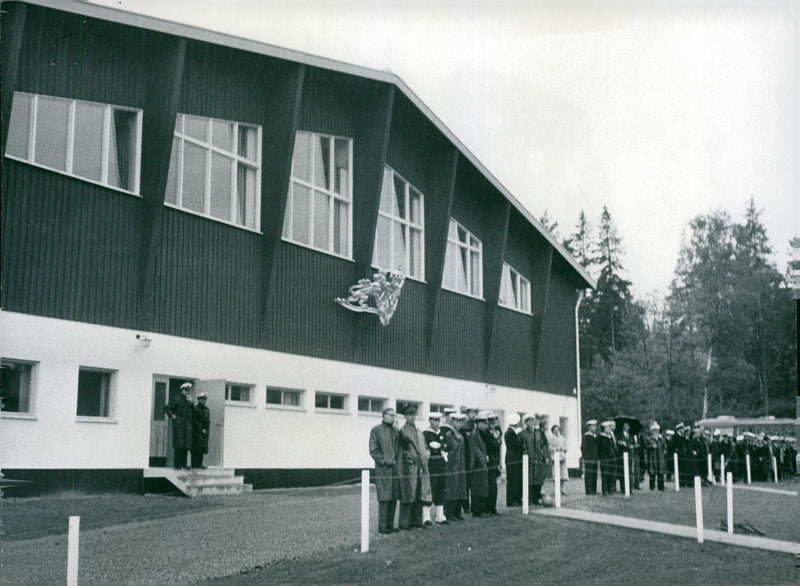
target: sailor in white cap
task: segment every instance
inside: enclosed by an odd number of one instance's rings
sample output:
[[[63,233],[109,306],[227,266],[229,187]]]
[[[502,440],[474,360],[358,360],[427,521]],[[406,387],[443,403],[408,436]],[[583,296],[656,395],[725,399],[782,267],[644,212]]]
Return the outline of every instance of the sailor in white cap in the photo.
[[[488,431],[488,412],[480,411],[475,418],[475,429],[467,437],[467,460],[466,464],[468,485],[470,496],[470,511],[474,517],[482,517],[488,514],[488,497],[489,493],[488,478],[488,465],[489,459],[486,445],[482,435]]]
[[[440,427],[442,414],[432,411],[429,415],[429,428],[422,432],[430,454],[428,465],[430,476],[432,500],[432,506],[423,506],[423,523],[430,526],[434,521],[439,524],[448,524],[444,511],[446,484],[446,454],[447,450],[446,431]],[[433,507],[433,520],[431,513]]]
[[[537,425],[537,419],[535,415],[528,413],[523,418],[526,426],[519,436],[523,444],[524,451],[529,457],[529,504],[537,505],[542,504],[542,487],[550,471],[550,467],[548,462],[549,452],[546,439],[544,435]]]
[[[498,516],[501,514],[497,510],[497,483],[501,473],[500,456],[502,444],[502,435],[498,423],[498,416],[496,412],[492,411],[486,412],[488,425],[487,430],[480,432],[483,440],[486,445],[488,458],[488,491],[487,509],[490,515]]]
[[[642,436],[650,490],[655,490],[656,488],[660,491],[664,491],[664,484],[665,474],[667,470],[667,444],[665,439],[660,433],[660,426],[655,420],[649,424],[649,433]]]
[[[617,475],[617,468],[616,464],[617,456],[616,440],[613,432],[614,420],[606,420],[601,423],[602,430],[598,437],[598,458],[600,463],[601,483],[601,487],[603,496],[609,496],[614,494]]]
[[[506,505],[509,507],[522,506],[522,465],[523,447],[519,436],[520,430],[519,426],[521,421],[520,414],[516,412],[512,412],[507,415],[506,420],[508,427],[504,435],[504,441],[506,446],[505,457],[505,463],[507,479],[506,486]]]
[[[587,429],[583,436],[581,444],[581,453],[584,469],[584,483],[586,495],[597,495],[598,454],[597,447],[597,419],[591,419],[585,422]]]

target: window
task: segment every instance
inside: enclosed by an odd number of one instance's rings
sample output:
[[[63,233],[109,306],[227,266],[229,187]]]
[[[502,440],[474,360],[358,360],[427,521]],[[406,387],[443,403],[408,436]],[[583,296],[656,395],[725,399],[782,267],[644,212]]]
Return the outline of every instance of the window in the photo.
[[[351,139],[298,131],[295,140],[290,183],[282,236],[288,241],[347,258],[351,258],[352,144]]]
[[[81,368],[79,372],[78,389],[77,416],[109,418],[111,410],[110,406],[113,372],[93,369]]]
[[[178,114],[175,127],[165,201],[173,206],[232,224],[255,230],[259,230],[261,151],[261,127],[253,125],[182,114]]]
[[[345,410],[345,395],[340,395],[321,392],[317,391],[315,395],[315,408],[322,409]]]
[[[381,413],[383,411],[386,399],[362,396],[358,396],[358,410],[361,412]]]
[[[386,166],[384,173],[379,212],[377,223],[373,259],[373,265],[382,269],[399,271],[410,277],[424,280],[424,211],[422,194],[390,168]]]
[[[411,406],[415,407],[417,411],[417,416],[421,416],[421,403],[412,401],[400,400],[398,399],[396,402],[396,412],[401,415],[402,415],[407,406]]]
[[[6,152],[6,156],[102,185],[138,194],[142,110],[84,101],[15,92],[13,97]]]
[[[515,310],[529,314],[531,313],[530,292],[530,285],[529,281],[509,265],[504,262],[502,273],[499,301],[500,306]]]
[[[252,385],[245,385],[233,383],[227,383],[226,386],[225,397],[226,401],[246,403],[251,403],[251,395]]]
[[[445,409],[453,408],[453,405],[449,404],[442,404],[430,403],[430,413],[441,413],[443,414]]]
[[[0,400],[2,404],[0,411],[8,413],[30,414],[32,410],[31,398],[33,371],[34,364],[14,360],[2,359],[0,370],[2,374],[0,385]]]
[[[482,243],[451,217],[450,221],[442,286],[446,289],[482,299]]]
[[[302,390],[291,389],[272,387],[267,387],[266,402],[269,405],[279,405],[295,407],[301,407],[301,402]]]

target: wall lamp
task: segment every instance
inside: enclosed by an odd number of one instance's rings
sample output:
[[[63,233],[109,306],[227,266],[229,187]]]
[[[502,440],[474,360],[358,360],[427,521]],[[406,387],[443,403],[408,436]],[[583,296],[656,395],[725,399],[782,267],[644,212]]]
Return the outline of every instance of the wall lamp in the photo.
[[[146,337],[145,335],[138,334],[137,333],[136,338],[143,349],[144,348],[148,348],[151,344],[152,340]]]

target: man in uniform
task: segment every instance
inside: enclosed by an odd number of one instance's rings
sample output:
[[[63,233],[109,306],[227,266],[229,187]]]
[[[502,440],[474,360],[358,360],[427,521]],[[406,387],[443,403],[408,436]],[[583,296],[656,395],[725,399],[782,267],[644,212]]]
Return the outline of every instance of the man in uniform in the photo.
[[[508,415],[507,419],[509,426],[504,435],[504,441],[506,446],[505,459],[506,472],[507,476],[506,497],[506,503],[508,507],[522,506],[522,463],[523,447],[519,435],[520,431],[519,429],[520,417],[518,413],[513,412]]]
[[[173,467],[177,469],[188,469],[187,460],[188,452],[191,446],[193,426],[193,416],[194,410],[191,397],[192,391],[192,383],[188,382],[181,384],[181,396],[163,408],[171,420],[174,455]]]
[[[445,511],[446,518],[451,521],[463,521],[462,508],[467,496],[465,468],[466,452],[465,440],[460,431],[461,426],[466,418],[462,413],[453,412],[447,417],[445,422],[442,426],[446,440],[447,450],[446,468]]]
[[[488,429],[480,432],[487,448],[488,462],[488,499],[487,504],[489,515],[499,516],[497,509],[497,482],[500,475],[500,454],[502,442],[502,435],[498,423],[498,418],[496,413],[490,411],[486,414],[488,425]]]
[[[660,433],[660,425],[654,420],[649,427],[649,434],[643,434],[642,439],[645,455],[645,461],[649,479],[649,487],[651,491],[657,487],[659,491],[664,491],[664,477],[667,467],[666,456],[667,450],[666,441]]]
[[[600,463],[601,483],[601,487],[603,496],[609,496],[615,493],[617,448],[613,430],[614,421],[608,420],[601,424],[602,430],[598,437],[597,445],[598,449],[598,458]]]
[[[537,505],[542,503],[542,487],[548,475],[548,463],[549,451],[546,439],[538,426],[537,416],[533,414],[526,414],[523,418],[526,427],[520,435],[524,451],[529,456],[529,504]]]
[[[210,427],[210,412],[206,405],[207,397],[207,393],[201,393],[197,398],[197,403],[194,407],[191,453],[191,467],[194,469],[203,469],[207,468],[203,464],[204,455],[208,452],[208,447]]]
[[[446,461],[447,443],[444,430],[440,429],[441,419],[441,413],[429,413],[429,429],[422,432],[430,455],[428,466],[430,477],[433,508],[433,521],[439,524],[448,524],[444,511],[446,484]],[[425,506],[423,510],[423,523],[431,526],[431,507]]]
[[[489,513],[488,508],[489,482],[488,468],[489,460],[487,448],[482,435],[488,431],[488,421],[486,412],[481,412],[475,419],[475,430],[467,436],[467,476],[470,495],[470,509],[473,517],[483,517]]]
[[[399,516],[399,529],[407,530],[411,527],[428,527],[422,523],[422,507],[431,504],[431,490],[428,463],[429,455],[423,434],[415,426],[416,409],[415,405],[408,405],[403,412],[406,422],[399,432],[399,444],[398,471],[400,478],[400,492],[401,500]]]
[[[598,459],[597,442],[597,420],[593,419],[586,422],[587,428],[582,440],[581,446],[581,450],[584,467],[584,477],[585,491],[586,495],[596,495],[597,491],[597,463]]]
[[[387,408],[382,411],[382,423],[371,429],[369,443],[369,453],[375,463],[375,482],[379,507],[378,524],[378,532],[385,534],[398,530],[394,528],[394,521],[397,501],[400,493],[397,465],[399,433],[395,425],[395,409]]]
[[[617,468],[620,488],[620,492],[624,492],[624,453],[628,453],[629,469],[629,479],[632,479],[632,488],[639,489],[638,472],[635,467],[634,457],[636,446],[635,436],[630,431],[630,424],[625,420],[622,425],[622,429],[615,436],[618,449]]]

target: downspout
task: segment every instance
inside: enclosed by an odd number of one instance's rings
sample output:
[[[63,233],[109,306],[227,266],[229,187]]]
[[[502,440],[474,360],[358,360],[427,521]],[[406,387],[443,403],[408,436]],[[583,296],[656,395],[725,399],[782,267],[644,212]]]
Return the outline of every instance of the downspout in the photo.
[[[584,297],[584,290],[580,290],[575,308],[575,317],[576,369],[576,381],[577,411],[577,426],[578,438],[582,438],[581,404],[581,380],[580,357],[579,328],[579,308]]]

